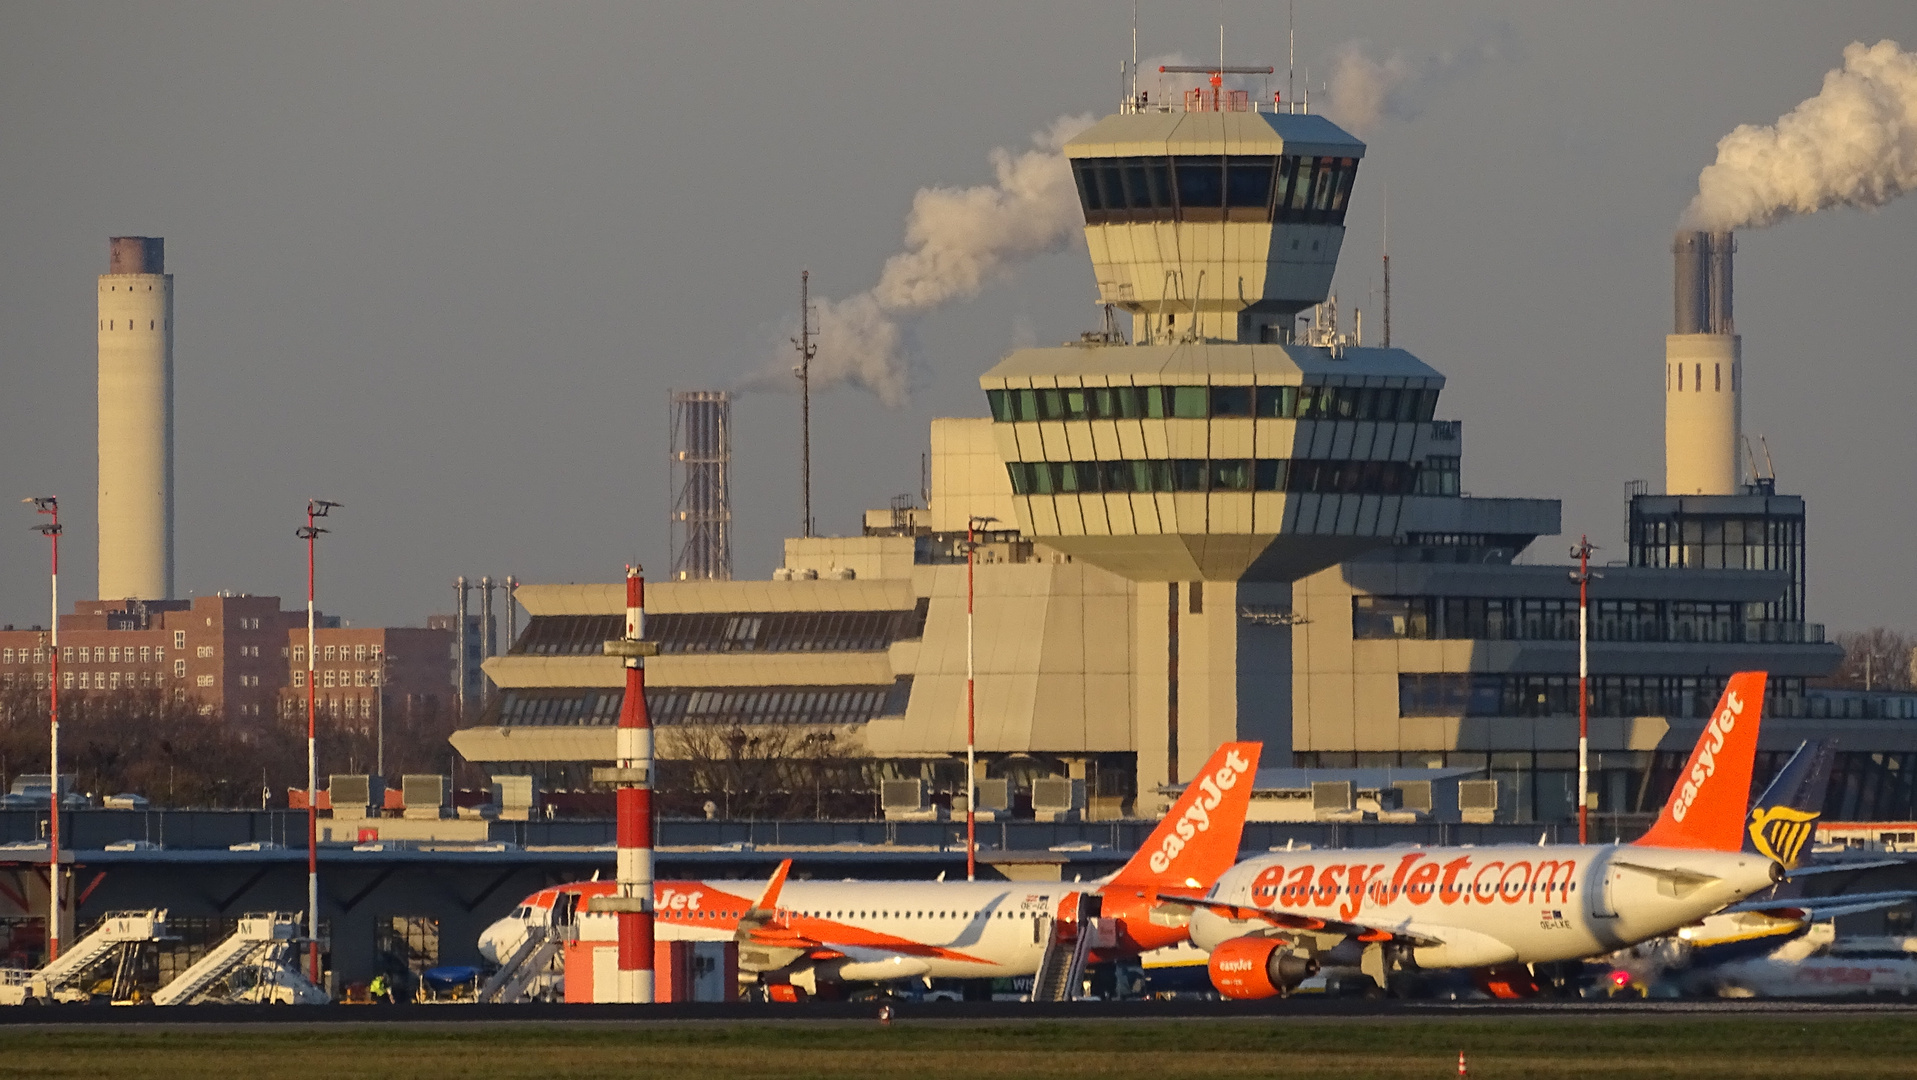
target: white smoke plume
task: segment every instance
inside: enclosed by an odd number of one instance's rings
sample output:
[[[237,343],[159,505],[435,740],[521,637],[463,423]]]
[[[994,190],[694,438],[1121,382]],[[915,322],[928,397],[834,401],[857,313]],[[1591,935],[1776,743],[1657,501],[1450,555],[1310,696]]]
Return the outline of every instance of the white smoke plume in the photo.
[[[1766,226],[1786,217],[1839,206],[1877,207],[1917,186],[1917,56],[1888,39],[1871,46],[1856,41],[1845,48],[1843,68],[1826,73],[1821,91],[1768,126],[1741,125],[1719,141],[1717,160],[1700,172],[1698,193],[1684,213],[1681,228],[1719,231]]]
[[[1365,40],[1351,40],[1334,49],[1333,73],[1325,83],[1329,100],[1322,109],[1338,124],[1361,135],[1376,127],[1383,119],[1412,120],[1419,116],[1435,90],[1509,54],[1514,36],[1508,28],[1501,28],[1464,47],[1416,58],[1399,49],[1375,58]]]
[[[810,372],[814,389],[845,385],[867,390],[892,407],[904,404],[911,386],[912,319],[951,302],[970,299],[1032,257],[1061,249],[1082,228],[1083,220],[1071,172],[1062,150],[1064,143],[1094,122],[1091,115],[1062,117],[1032,136],[1032,147],[1021,151],[999,148],[991,153],[995,182],[971,187],[931,187],[919,190],[905,222],[905,249],[887,260],[875,287],[838,301],[822,301],[816,309],[817,353]],[[794,389],[790,346],[773,365],[741,382],[741,389]]]

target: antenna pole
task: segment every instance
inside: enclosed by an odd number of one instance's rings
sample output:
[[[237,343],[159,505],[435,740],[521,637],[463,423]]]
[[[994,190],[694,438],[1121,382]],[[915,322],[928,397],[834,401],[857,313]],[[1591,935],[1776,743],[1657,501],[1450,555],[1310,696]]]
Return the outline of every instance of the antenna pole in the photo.
[[[801,305],[802,323],[800,336],[792,341],[800,354],[800,363],[795,370],[801,385],[802,411],[802,500],[803,506],[802,537],[809,538],[813,535],[813,519],[810,494],[810,439],[809,372],[810,365],[817,352],[817,346],[813,343],[810,322],[809,287],[809,270],[801,270]]]
[[[1288,71],[1286,89],[1286,101],[1295,103],[1294,93],[1295,63],[1295,0],[1291,0],[1288,6]]]
[[[1134,0],[1132,14],[1132,39],[1131,72],[1129,84],[1129,94],[1128,111],[1136,108],[1137,100],[1138,28],[1138,2]]]
[[[1391,348],[1391,265],[1388,243],[1388,180],[1383,187],[1383,227],[1382,231],[1383,293],[1383,347]]]

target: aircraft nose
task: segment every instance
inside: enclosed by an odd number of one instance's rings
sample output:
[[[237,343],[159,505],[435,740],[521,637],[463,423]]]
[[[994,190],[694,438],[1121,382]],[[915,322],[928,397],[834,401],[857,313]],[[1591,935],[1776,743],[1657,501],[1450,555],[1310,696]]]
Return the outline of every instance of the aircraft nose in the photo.
[[[478,952],[487,963],[501,964],[504,951],[501,947],[511,929],[508,925],[512,920],[502,919],[490,925],[482,934],[478,943]]]

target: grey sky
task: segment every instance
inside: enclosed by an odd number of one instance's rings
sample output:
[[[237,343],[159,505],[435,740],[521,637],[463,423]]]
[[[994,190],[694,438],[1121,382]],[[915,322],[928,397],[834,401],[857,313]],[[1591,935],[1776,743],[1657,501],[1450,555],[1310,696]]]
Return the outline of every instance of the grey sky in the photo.
[[[832,298],[872,285],[919,186],[988,182],[992,147],[1019,147],[1060,114],[1110,111],[1129,42],[1129,3],[341,4],[48,5],[0,5],[0,554],[0,620],[43,621],[45,551],[18,496],[58,492],[68,513],[67,597],[94,587],[94,288],[111,234],[162,234],[176,279],[179,587],[301,595],[300,509],[310,494],[344,501],[323,546],[322,605],[362,624],[416,622],[449,606],[451,576],[516,573],[524,580],[611,580],[632,557],[665,570],[667,389],[723,386],[774,358],[804,265]],[[1625,481],[1661,478],[1662,336],[1669,329],[1669,235],[1718,139],[1738,123],[1768,123],[1811,94],[1851,40],[1917,42],[1917,8],[1905,1],[1815,4],[1302,3],[1298,63],[1322,78],[1334,47],[1356,37],[1415,58],[1500,39],[1499,58],[1441,82],[1412,121],[1388,118],[1370,131],[1338,287],[1343,305],[1373,307],[1381,185],[1391,186],[1395,338],[1451,377],[1442,415],[1466,421],[1468,491],[1564,498],[1566,529],[1619,551]],[[1767,435],[1783,488],[1810,498],[1812,616],[1835,626],[1912,625],[1916,377],[1907,327],[1917,273],[1917,199],[1871,214],[1837,210],[1740,236],[1737,320],[1746,344],[1746,430]],[[1095,324],[1091,273],[1077,247],[919,323],[924,385],[897,411],[844,389],[815,401],[815,490],[824,531],[855,532],[858,511],[915,489],[929,417],[983,413],[975,377],[1015,342],[1061,340]],[[735,405],[738,572],[763,577],[798,520],[796,398],[758,393]],[[1224,3],[1232,61],[1284,63],[1284,3]],[[1212,56],[1216,23],[1144,5],[1144,52]],[[1549,539],[1533,555],[1557,560],[1566,543]]]

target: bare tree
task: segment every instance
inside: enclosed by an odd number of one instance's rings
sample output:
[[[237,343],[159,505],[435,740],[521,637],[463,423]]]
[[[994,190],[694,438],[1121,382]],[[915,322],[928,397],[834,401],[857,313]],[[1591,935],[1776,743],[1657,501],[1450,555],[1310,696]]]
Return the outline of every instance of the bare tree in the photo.
[[[709,801],[716,816],[731,818],[868,816],[872,786],[865,761],[851,756],[841,737],[832,730],[782,726],[685,725],[660,730],[657,796],[662,814],[702,817]]]
[[[1917,684],[1917,636],[1877,626],[1866,631],[1839,633],[1836,640],[1845,653],[1841,668],[1826,681],[1832,688],[1909,691]]]

